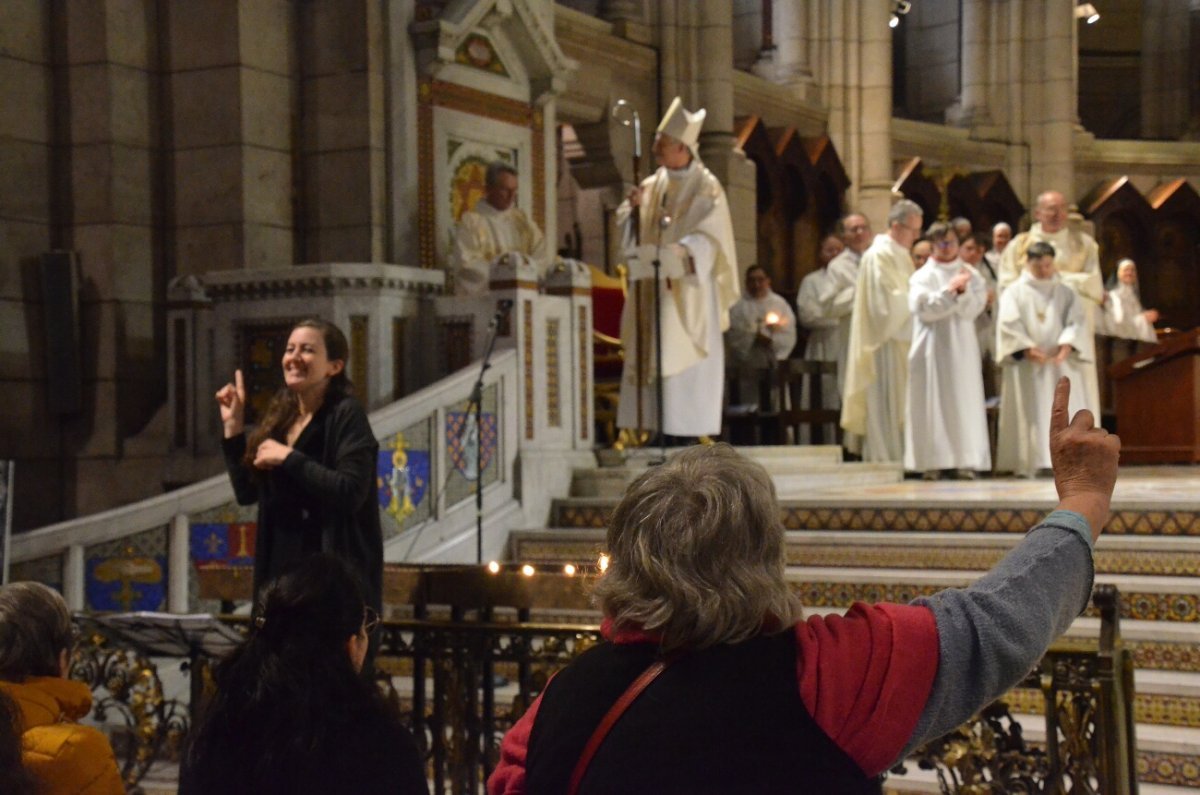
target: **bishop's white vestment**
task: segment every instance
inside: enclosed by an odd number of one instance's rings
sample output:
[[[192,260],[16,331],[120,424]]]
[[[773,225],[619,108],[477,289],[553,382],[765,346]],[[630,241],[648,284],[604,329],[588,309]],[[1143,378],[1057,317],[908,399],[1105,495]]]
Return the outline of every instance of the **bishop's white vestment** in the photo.
[[[975,323],[987,302],[987,282],[976,269],[959,259],[944,264],[932,257],[911,276],[908,303],[913,316],[912,341],[908,356],[909,372],[906,409],[904,468],[911,471],[954,469],[990,471],[991,463],[980,355]],[[963,269],[971,275],[966,291],[960,294],[947,285]]]
[[[1051,467],[1049,447],[1050,416],[1056,382],[1064,375],[1071,380],[1070,415],[1087,406],[1082,363],[1093,361],[1093,336],[1086,326],[1080,297],[1061,282],[1057,274],[1049,279],[1040,280],[1025,272],[1001,294],[997,327],[997,359],[1003,370],[996,462],[996,470],[1031,476],[1038,470]],[[1049,361],[1042,364],[1034,363],[1026,352],[1035,346],[1052,358],[1063,343],[1074,348],[1061,366]]]
[[[691,261],[684,273],[664,269],[660,277],[664,408],[663,432],[678,436],[717,435],[721,429],[724,368],[723,332],[729,327],[729,312],[740,293],[732,224],[726,197],[719,180],[696,158],[685,169],[659,169],[643,181],[639,208],[642,260],[657,246],[675,263],[683,252]],[[618,427],[657,430],[653,272],[646,261],[635,268],[631,262],[629,292],[622,313],[621,326],[624,360],[617,419]],[[618,223],[626,223],[631,216],[628,201],[618,209]]]
[[[841,419],[841,427],[847,432],[846,449],[857,452],[852,446],[861,437],[861,454],[864,461],[899,462],[903,459],[903,432],[907,377],[907,356],[911,338],[911,315],[908,308],[908,281],[914,271],[910,251],[886,234],[879,234],[861,258],[851,321]]]
[[[1054,233],[1045,232],[1037,222],[1029,231],[1017,235],[1006,247],[1002,255],[998,286],[1002,292],[1024,272],[1027,249],[1035,242],[1048,242],[1056,251],[1055,264],[1062,283],[1073,290],[1081,299],[1080,309],[1089,339],[1096,331],[1096,315],[1104,298],[1104,289],[1099,265],[1098,246],[1094,239],[1081,231],[1064,228]],[[1091,410],[1095,417],[1099,417],[1101,412],[1097,371],[1094,358],[1089,355],[1088,359],[1078,362],[1082,380],[1083,406]]]
[[[517,252],[529,256],[539,265],[539,272],[544,272],[546,263],[545,240],[542,232],[515,203],[506,210],[497,210],[484,198],[478,201],[472,211],[464,212],[456,226],[450,258],[450,269],[454,282],[455,295],[481,295],[489,290],[490,265],[501,255],[511,252]]]

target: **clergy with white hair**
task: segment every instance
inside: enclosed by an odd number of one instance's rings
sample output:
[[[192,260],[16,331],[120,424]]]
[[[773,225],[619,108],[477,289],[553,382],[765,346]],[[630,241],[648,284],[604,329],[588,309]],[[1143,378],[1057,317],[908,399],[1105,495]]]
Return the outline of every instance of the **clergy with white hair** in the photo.
[[[688,112],[676,96],[658,127],[652,151],[660,167],[632,190],[617,212],[617,221],[625,227],[630,289],[620,320],[624,359],[617,420],[618,427],[662,432],[672,437],[716,436],[721,429],[724,370],[723,333],[729,328],[730,310],[739,298],[740,290],[732,223],[725,193],[719,181],[700,161],[696,147],[706,111]],[[662,373],[657,372],[655,336],[654,260],[659,260]],[[663,395],[663,428],[658,428],[656,386],[661,376]]]
[[[1132,259],[1126,258],[1120,261],[1117,268],[1117,286],[1108,292],[1108,298],[1104,307],[1102,328],[1097,328],[1097,332],[1122,339],[1153,343],[1158,342],[1154,324],[1160,318],[1156,309],[1143,309],[1140,297],[1136,264]]]
[[[1085,321],[1079,296],[1064,284],[1055,268],[1055,249],[1048,243],[1036,242],[1026,248],[1026,270],[1001,294],[997,326],[997,360],[1003,370],[995,467],[998,472],[1012,472],[1019,476],[1031,477],[1051,466],[1049,445],[1052,401],[1058,379],[1066,375],[1071,382],[1069,416],[1086,407],[1081,382],[1084,376],[1082,364],[1094,359],[1094,338]]]
[[[908,355],[909,375],[906,406],[904,469],[923,473],[926,479],[937,479],[942,470],[955,470],[958,476],[972,480],[976,473],[992,469],[978,341],[975,322],[988,303],[988,284],[974,267],[959,256],[959,242],[954,229],[947,223],[937,222],[926,232],[933,246],[933,255],[909,280],[908,304],[913,316],[912,344]]]
[[[1097,242],[1082,230],[1069,225],[1068,204],[1059,191],[1047,191],[1038,196],[1034,211],[1036,221],[1028,232],[1018,234],[1004,250],[999,275],[999,287],[1001,293],[1020,278],[1029,247],[1036,242],[1050,243],[1055,252],[1055,268],[1061,282],[1074,291],[1079,298],[1087,335],[1094,335],[1096,327],[1096,316],[1106,297],[1100,269]],[[1101,414],[1098,379],[1094,356],[1078,362],[1082,380],[1083,405],[1097,417]]]
[[[914,270],[910,250],[922,230],[923,211],[915,202],[901,198],[888,213],[888,232],[877,236],[860,260],[848,345],[847,368],[840,423],[846,433],[845,444],[850,453],[860,453],[865,462],[901,462],[903,458],[905,407],[908,371],[907,356],[911,340],[911,314],[908,303],[909,280]]]

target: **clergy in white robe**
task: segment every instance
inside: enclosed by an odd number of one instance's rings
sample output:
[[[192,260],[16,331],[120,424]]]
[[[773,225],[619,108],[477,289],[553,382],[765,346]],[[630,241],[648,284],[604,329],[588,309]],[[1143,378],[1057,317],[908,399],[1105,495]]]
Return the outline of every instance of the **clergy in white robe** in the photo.
[[[980,356],[975,321],[988,303],[988,286],[978,271],[957,255],[958,244],[953,227],[936,222],[927,233],[935,246],[933,256],[909,278],[908,304],[913,317],[912,343],[908,355],[909,370],[906,409],[904,469],[925,472],[940,470],[990,471],[991,463]]]
[[[618,209],[618,223],[628,225],[636,206],[641,246],[629,251],[630,291],[623,308],[621,325],[624,359],[617,422],[623,428],[658,430],[657,420],[654,303],[654,273],[649,262],[657,256],[664,262],[660,275],[662,343],[663,433],[686,437],[717,435],[721,429],[724,370],[723,332],[729,327],[729,311],[740,295],[732,222],[721,182],[701,163],[695,149],[705,112],[688,113],[676,97],[659,127],[653,150],[660,167],[631,192],[630,199]]]
[[[528,256],[538,265],[539,273],[544,273],[546,266],[545,240],[542,232],[515,203],[518,180],[516,172],[505,163],[497,162],[490,165],[487,171],[485,193],[472,210],[463,213],[455,229],[450,258],[450,268],[456,295],[479,295],[488,292],[491,264],[504,254],[515,252]]]
[[[1068,224],[1068,208],[1064,196],[1056,191],[1047,191],[1038,197],[1034,212],[1036,222],[1028,232],[1017,235],[1003,252],[999,275],[999,287],[1002,292],[1018,278],[1024,266],[1027,251],[1034,242],[1047,242],[1055,248],[1055,264],[1061,282],[1072,289],[1081,298],[1080,307],[1088,335],[1095,334],[1097,314],[1104,299],[1104,289],[1099,264],[1097,241],[1079,229],[1070,228]],[[1098,418],[1101,412],[1097,371],[1094,358],[1077,362],[1082,375],[1082,404]]]
[[[1061,282],[1054,270],[1053,248],[1046,243],[1035,243],[1028,248],[1029,267],[1001,295],[997,325],[997,358],[1003,370],[997,449],[995,465],[997,471],[1009,471],[1022,476],[1030,476],[1050,467],[1049,436],[1051,409],[1055,385],[1060,377],[1067,376],[1071,382],[1070,415],[1085,407],[1082,386],[1084,375],[1081,364],[1093,358],[1093,336],[1086,326],[1079,296]]]
[[[1136,265],[1132,259],[1122,259],[1118,265],[1117,272],[1117,286],[1107,293],[1108,298],[1104,306],[1102,327],[1098,327],[1097,332],[1122,339],[1153,343],[1158,342],[1154,324],[1160,316],[1156,309],[1143,309],[1139,295]]]
[[[877,236],[861,259],[848,344],[847,369],[840,425],[848,434],[845,444],[852,453],[860,450],[864,461],[901,462],[903,458],[904,407],[907,387],[907,356],[911,340],[911,314],[908,308],[908,283],[914,269],[909,249],[921,233],[923,211],[914,201],[903,199],[895,204],[888,215],[889,232]]]
[[[761,266],[755,265],[748,269],[745,279],[745,294],[730,308],[730,325],[725,334],[728,355],[731,362],[748,364],[754,366],[771,366],[774,362],[788,358],[797,341],[796,317],[786,299],[771,290],[770,278]]]
[[[820,392],[822,409],[839,409],[841,404],[840,389],[844,376],[846,347],[855,286],[854,281],[839,280],[830,269],[831,264],[846,249],[842,241],[837,235],[830,235],[823,240],[818,253],[819,267],[805,276],[800,285],[796,300],[796,313],[799,324],[806,329],[807,335],[803,357],[806,361],[831,362],[836,364],[836,374],[821,376]],[[801,392],[801,409],[812,409],[813,404],[809,379],[804,380]],[[796,443],[807,444],[811,438],[808,427],[803,425]],[[836,429],[832,423],[824,429],[823,436],[827,442],[836,438]],[[858,255],[854,254],[853,272],[856,280]]]

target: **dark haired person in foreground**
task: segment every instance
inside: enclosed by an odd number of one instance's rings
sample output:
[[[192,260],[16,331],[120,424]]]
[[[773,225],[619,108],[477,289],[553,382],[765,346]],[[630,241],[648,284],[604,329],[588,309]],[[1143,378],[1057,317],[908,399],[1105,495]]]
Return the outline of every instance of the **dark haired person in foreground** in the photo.
[[[490,793],[565,793],[605,793],[716,793],[745,792],[880,793],[879,775],[923,741],[951,730],[1017,682],[1088,603],[1093,577],[1092,547],[1108,517],[1120,443],[1082,410],[1068,423],[1069,382],[1056,385],[1051,441],[1060,504],[996,567],[968,588],[950,589],[909,604],[855,604],[845,616],[800,617],[799,605],[785,577],[784,536],[772,482],[765,469],[725,446],[690,448],[636,479],[613,514],[607,537],[610,566],[595,588],[608,641],[588,650],[557,675],[502,742],[501,759],[487,787]],[[615,723],[586,765],[583,752],[602,720],[635,681],[660,671]]]
[[[382,537],[375,486],[378,445],[363,407],[353,396],[353,386],[345,373],[349,352],[345,336],[336,325],[322,320],[308,318],[292,328],[282,359],[284,387],[273,397],[256,427],[247,435],[245,427],[245,390],[241,371],[216,394],[224,432],[223,453],[238,504],[258,504],[254,576],[255,595],[269,581],[290,570],[307,556],[323,551],[344,560],[356,576],[369,606],[378,612],[382,606]]]
[[[379,617],[366,603],[345,565],[331,556],[317,553],[265,588],[261,607],[249,637],[216,667],[216,692],[194,731],[181,767],[181,794],[259,795],[305,793],[340,793],[404,795],[428,792],[423,765],[413,739],[374,686],[360,676],[371,630]]]
[[[31,776],[36,783],[35,791],[56,795],[123,795],[125,790],[108,738],[95,728],[76,723],[92,709],[92,693],[85,683],[66,678],[73,633],[70,612],[61,595],[38,582],[17,582],[0,587],[0,692],[11,700],[15,713],[24,771],[13,769],[0,776],[1,793],[19,793],[22,779]]]

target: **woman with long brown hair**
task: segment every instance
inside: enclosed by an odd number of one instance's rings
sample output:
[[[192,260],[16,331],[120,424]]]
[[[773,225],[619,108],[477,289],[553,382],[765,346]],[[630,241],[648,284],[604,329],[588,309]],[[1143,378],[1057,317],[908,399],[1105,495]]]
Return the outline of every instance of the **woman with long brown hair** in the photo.
[[[381,610],[382,570],[382,537],[374,486],[378,445],[363,407],[353,396],[353,387],[345,372],[349,352],[345,336],[333,323],[307,318],[292,328],[282,359],[284,386],[272,399],[258,425],[246,433],[244,411],[246,395],[241,371],[216,393],[224,432],[223,453],[238,504],[259,504],[255,552],[254,587],[256,599],[260,588],[313,554],[323,551],[344,560],[359,582],[369,607]]]

